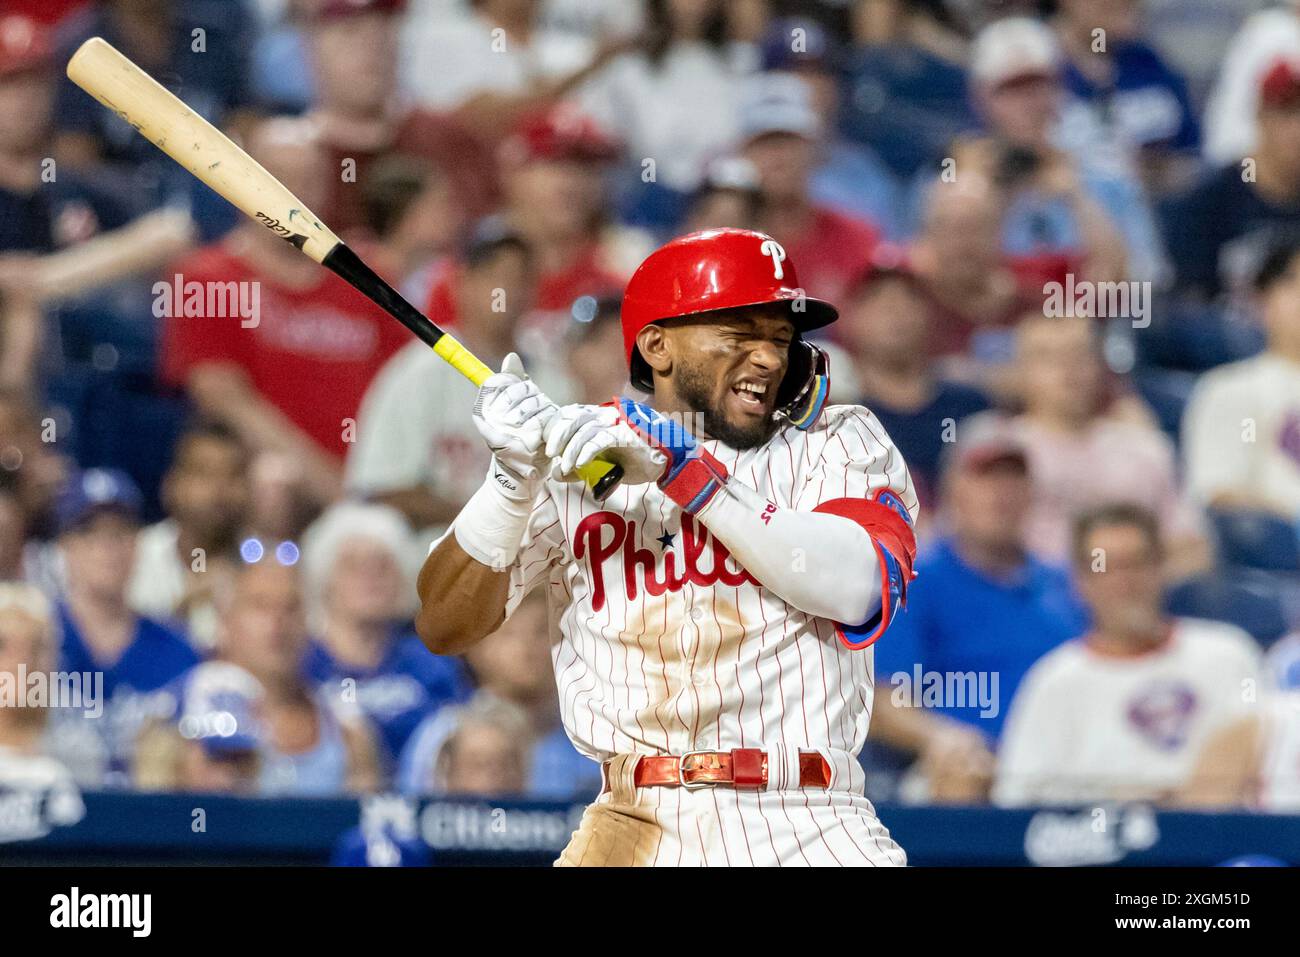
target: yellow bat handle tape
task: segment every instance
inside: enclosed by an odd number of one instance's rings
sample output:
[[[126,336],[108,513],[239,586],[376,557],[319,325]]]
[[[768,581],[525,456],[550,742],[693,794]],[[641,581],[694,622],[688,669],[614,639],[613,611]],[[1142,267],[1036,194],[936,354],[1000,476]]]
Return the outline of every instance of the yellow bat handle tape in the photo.
[[[494,372],[452,336],[444,332],[433,347],[435,352],[477,386],[481,386]],[[614,467],[613,463],[597,459],[577,470],[589,487],[595,489],[597,485]]]

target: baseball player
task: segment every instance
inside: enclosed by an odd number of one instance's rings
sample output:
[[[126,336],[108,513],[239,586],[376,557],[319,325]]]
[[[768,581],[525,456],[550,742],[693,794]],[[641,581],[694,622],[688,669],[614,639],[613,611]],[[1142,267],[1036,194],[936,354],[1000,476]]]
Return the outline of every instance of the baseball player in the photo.
[[[602,406],[553,406],[512,358],[480,390],[473,419],[494,455],[486,481],[432,548],[420,577],[420,634],[435,653],[457,654],[493,631],[532,588],[546,588],[562,720],[577,749],[602,763],[604,784],[557,865],[903,865],[906,859],[863,795],[864,775],[856,758],[867,734],[873,687],[872,646],[904,601],[915,553],[913,530],[918,508],[905,463],[873,415],[861,406],[825,406],[829,372],[824,354],[803,335],[836,320],[832,305],[805,296],[782,246],[763,233],[722,228],[677,238],[649,256],[629,281],[621,314],[631,383],[651,395],[650,405],[622,397]],[[603,501],[596,500],[574,471],[597,456],[623,465],[623,482]]]

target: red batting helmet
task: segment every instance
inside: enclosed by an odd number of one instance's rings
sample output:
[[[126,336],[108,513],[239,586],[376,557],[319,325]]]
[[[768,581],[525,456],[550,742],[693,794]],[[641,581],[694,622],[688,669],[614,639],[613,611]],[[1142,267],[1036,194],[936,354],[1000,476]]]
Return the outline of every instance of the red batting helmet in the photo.
[[[779,410],[799,424],[810,425],[824,401],[827,384],[826,354],[797,335],[830,324],[839,314],[830,303],[806,295],[782,245],[762,232],[735,228],[722,228],[693,233],[673,240],[648,256],[629,280],[624,295],[621,314],[625,349],[633,386],[653,392],[652,373],[635,346],[638,333],[647,325],[666,320],[764,304],[789,303],[788,315],[796,327],[796,340],[791,349],[789,367],[778,398]],[[807,402],[815,400],[815,407],[807,407]]]

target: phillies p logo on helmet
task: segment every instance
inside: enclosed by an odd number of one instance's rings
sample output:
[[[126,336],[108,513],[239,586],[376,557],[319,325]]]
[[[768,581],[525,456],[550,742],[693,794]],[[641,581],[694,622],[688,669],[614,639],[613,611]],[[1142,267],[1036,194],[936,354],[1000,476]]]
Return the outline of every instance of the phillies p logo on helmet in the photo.
[[[786,252],[776,240],[768,238],[762,242],[760,248],[761,253],[772,258],[773,262],[774,278],[778,280],[784,279],[784,271],[782,265],[786,258]]]

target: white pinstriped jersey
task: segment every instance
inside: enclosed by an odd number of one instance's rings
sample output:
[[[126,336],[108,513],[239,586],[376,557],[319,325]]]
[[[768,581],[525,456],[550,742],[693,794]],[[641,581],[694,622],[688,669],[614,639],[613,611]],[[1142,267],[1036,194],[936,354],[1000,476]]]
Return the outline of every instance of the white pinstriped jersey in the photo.
[[[548,589],[555,672],[564,726],[580,752],[600,761],[618,753],[679,754],[694,749],[771,748],[826,750],[857,755],[867,735],[873,692],[872,650],[851,651],[840,643],[835,623],[800,612],[751,577],[703,527],[652,484],[620,487],[603,503],[597,503],[582,483],[549,482],[536,503],[512,577],[509,611],[535,586]],[[906,465],[875,416],[859,406],[829,406],[806,433],[786,424],[762,447],[738,452],[714,440],[701,443],[728,468],[732,481],[744,482],[781,508],[810,511],[820,503],[842,498],[868,499],[887,488],[899,496],[914,521],[918,507]],[[856,767],[840,774],[841,780],[855,779],[860,794],[862,777]],[[826,588],[849,587],[847,582],[827,581]],[[798,571],[801,555],[791,555],[792,571]]]

